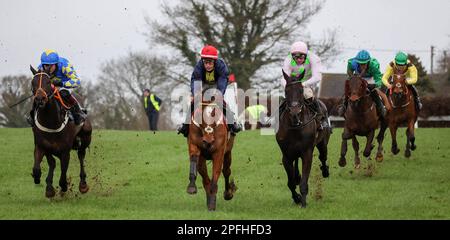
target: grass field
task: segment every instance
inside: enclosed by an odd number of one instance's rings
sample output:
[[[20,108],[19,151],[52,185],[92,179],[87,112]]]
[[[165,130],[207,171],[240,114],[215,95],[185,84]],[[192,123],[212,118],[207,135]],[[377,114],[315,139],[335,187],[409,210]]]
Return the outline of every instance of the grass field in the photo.
[[[403,128],[400,133],[399,141],[402,152],[394,157],[390,152],[390,135],[385,142],[385,161],[380,163],[362,158],[362,167],[358,170],[353,169],[353,151],[349,141],[348,164],[343,168],[338,166],[341,129],[335,129],[329,147],[330,178],[322,179],[316,155],[309,184],[308,207],[303,210],[293,203],[287,185],[287,179],[281,161],[281,155],[274,136],[262,136],[256,131],[239,132],[233,153],[232,174],[239,189],[231,201],[223,200],[223,178],[220,179],[216,212],[208,212],[200,175],[197,180],[198,194],[192,196],[185,193],[188,180],[189,165],[185,139],[174,132],[160,132],[156,133],[131,131],[94,131],[92,144],[86,160],[86,168],[90,190],[86,195],[78,193],[79,163],[74,151],[71,159],[68,176],[73,186],[64,197],[57,195],[52,201],[44,197],[45,179],[48,167],[45,160],[42,164],[43,174],[40,185],[35,185],[31,176],[33,160],[33,139],[31,129],[0,129],[0,219],[450,219],[450,129],[417,129],[416,136],[417,149],[409,160],[403,157],[405,137]],[[60,173],[60,166],[58,161],[53,184],[56,188]]]

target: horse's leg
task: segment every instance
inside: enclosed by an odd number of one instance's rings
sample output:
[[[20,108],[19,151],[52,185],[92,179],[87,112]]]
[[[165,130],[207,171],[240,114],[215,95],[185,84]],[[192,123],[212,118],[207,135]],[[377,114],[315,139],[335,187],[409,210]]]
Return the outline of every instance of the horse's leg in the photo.
[[[204,157],[200,155],[198,161],[198,172],[202,177],[202,181],[205,192],[206,193],[207,205],[208,207],[208,201],[210,194],[210,183],[211,181],[208,175],[207,167],[206,164],[206,160]]]
[[[356,137],[356,135],[352,137],[352,145],[355,153],[354,160],[355,165],[355,169],[359,169],[360,168],[360,164],[359,149],[359,143]]]
[[[39,184],[40,182],[41,173],[41,169],[40,165],[42,161],[44,154],[42,150],[36,145],[35,144],[34,155],[34,165],[32,171],[32,177],[34,178],[34,182],[35,184]]]
[[[300,161],[294,161],[294,175],[295,181],[297,185],[300,185],[301,180],[301,176],[299,171],[298,162]]]
[[[339,162],[339,166],[344,167],[346,164],[346,158],[345,158],[347,151],[347,140],[350,138],[348,138],[346,133],[346,129],[344,127],[344,133],[342,135],[341,153],[341,156]]]
[[[414,128],[415,120],[412,124],[412,126],[410,132],[410,139],[409,137],[411,145],[410,149],[413,151],[418,147],[415,144],[415,130]]]
[[[79,191],[83,194],[89,191],[89,187],[86,181],[87,176],[85,172],[84,165],[86,150],[89,146],[91,142],[92,126],[91,128],[90,121],[86,120],[84,124],[82,129],[78,135],[80,138],[80,142],[81,144],[77,152],[80,163],[80,176]]]
[[[212,156],[213,160],[212,172],[212,176],[210,184],[210,197],[208,200],[208,210],[211,211],[215,211],[216,209],[216,197],[218,189],[218,180],[220,176],[222,169],[224,161],[224,150],[220,151],[215,152]]]
[[[86,148],[82,148],[84,147],[82,145],[78,150],[77,152],[80,164],[80,176],[79,191],[83,194],[87,192],[88,192],[89,188],[88,184],[86,182],[86,178],[87,176],[85,172],[84,163],[85,156],[86,152]]]
[[[195,182],[196,182],[197,172],[197,167],[199,156],[191,155],[190,158],[190,167],[189,180],[189,184],[187,188],[187,193],[190,194],[196,194],[197,192],[197,188]]]
[[[322,176],[326,179],[329,175],[329,168],[326,164],[327,158],[327,143],[328,145],[327,139],[323,139],[322,141],[317,144],[317,146],[316,146],[319,151],[319,158],[321,162],[321,164],[320,168],[322,172]]]
[[[373,130],[367,135],[366,140],[367,140],[365,149],[363,155],[364,157],[369,158],[370,158],[371,152],[374,146],[373,144],[373,140],[375,135],[375,130]]]
[[[407,140],[405,152],[405,157],[409,158],[411,155],[411,140],[414,136],[414,123],[413,121],[409,121],[408,124],[406,131],[406,140]]]
[[[381,126],[377,137],[378,147],[376,158],[376,161],[381,162],[383,161],[383,144],[385,132],[387,128],[387,125],[385,121],[382,121],[381,124]]]
[[[236,187],[234,181],[231,181],[231,184],[229,180],[231,173],[231,164],[232,160],[231,155],[231,151],[230,151],[225,154],[224,159],[223,167],[222,172],[224,176],[225,180],[225,184],[224,199],[227,200],[231,200],[233,197],[234,192],[236,191]]]
[[[295,173],[293,163],[293,161],[288,159],[287,158],[283,153],[283,160],[282,158],[283,165],[285,169],[288,178],[288,182],[287,184],[289,189],[290,189],[292,196],[292,198],[296,204],[299,204],[301,201],[301,196],[296,192],[296,188],[297,184],[295,180]],[[299,160],[294,160],[297,161]]]
[[[197,171],[197,166],[200,164],[199,161],[201,154],[201,152],[197,145],[190,143],[189,144],[189,154],[190,162],[189,179],[189,183],[187,189],[187,193],[190,194],[196,194],[197,192],[197,188],[195,183],[197,175],[198,169]],[[206,171],[206,176],[207,174],[207,169]]]
[[[306,200],[308,192],[308,181],[311,169],[313,154],[313,148],[303,153],[302,160],[302,177],[300,186],[301,200],[301,207],[304,208],[306,207]]]
[[[53,186],[52,187],[54,171],[56,166],[56,161],[54,157],[50,154],[46,154],[47,161],[49,166],[48,174],[46,180],[46,194],[45,194],[47,198],[51,198],[55,196],[55,190]]]
[[[66,176],[69,164],[70,156],[70,151],[65,151],[67,152],[63,152],[60,157],[61,167],[61,174],[59,182],[59,186],[61,187],[62,194],[63,193],[67,191],[67,176]]]
[[[398,127],[393,124],[389,126],[389,127],[391,134],[392,141],[391,152],[395,155],[399,153],[401,151],[398,148],[397,144],[396,135],[397,129]]]

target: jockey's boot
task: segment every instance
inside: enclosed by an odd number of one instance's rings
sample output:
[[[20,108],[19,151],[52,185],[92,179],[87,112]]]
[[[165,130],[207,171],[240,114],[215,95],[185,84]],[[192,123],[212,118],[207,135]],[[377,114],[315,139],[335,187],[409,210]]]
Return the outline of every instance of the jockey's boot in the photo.
[[[328,127],[328,122],[320,108],[319,101],[317,98],[312,98],[311,101],[310,107],[316,114],[316,118],[319,124],[319,130],[323,130],[326,127]]]
[[[189,125],[188,123],[190,122],[192,114],[194,111],[194,101],[191,101],[190,106],[190,114],[187,114],[186,117],[185,122],[180,125],[177,129],[177,134],[183,134],[183,136],[187,138],[189,133]]]
[[[420,111],[422,108],[422,104],[416,88],[414,85],[408,85],[412,88],[410,88],[412,91],[415,101],[416,105],[415,106],[417,111]]]
[[[228,128],[233,136],[237,135],[235,134],[241,131],[242,129],[242,128],[241,124],[239,124],[235,122],[232,124],[227,124]]]
[[[380,97],[379,97],[378,93],[375,88],[374,89],[370,91],[370,95],[373,101],[375,102],[378,115],[383,118],[385,117],[386,113],[386,109],[382,102]]]
[[[242,128],[241,124],[237,123],[235,116],[232,110],[230,109],[229,108],[227,104],[226,103],[224,109],[223,107],[223,112],[226,117],[227,123],[228,128],[232,135],[234,136],[239,132],[243,129]],[[231,114],[229,118],[227,114]],[[234,123],[229,123],[232,122]]]
[[[87,116],[83,110],[81,108],[78,102],[69,110],[71,111],[74,118],[74,122],[77,126],[78,125],[85,121],[85,120]]]
[[[178,127],[177,132],[178,130],[177,134],[181,134],[179,133],[183,134],[183,136],[187,138],[189,133],[189,124],[183,123],[182,125]]]
[[[342,102],[338,107],[337,112],[338,110],[338,115],[342,117],[343,117],[346,111],[348,104],[348,98],[347,96],[343,96],[342,98]]]

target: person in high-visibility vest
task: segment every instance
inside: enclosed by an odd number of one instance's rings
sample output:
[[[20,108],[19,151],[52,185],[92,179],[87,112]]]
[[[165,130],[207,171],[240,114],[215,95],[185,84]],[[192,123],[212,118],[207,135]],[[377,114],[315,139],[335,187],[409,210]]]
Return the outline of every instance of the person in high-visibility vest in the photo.
[[[149,126],[151,131],[157,131],[157,125],[159,114],[160,109],[162,102],[163,101],[154,94],[152,92],[151,94],[149,89],[145,89],[144,92],[144,109],[147,115],[149,122]]]
[[[249,122],[252,130],[255,130],[257,126],[257,122],[261,122],[262,119],[261,118],[263,113],[265,114],[267,113],[267,109],[264,105],[258,104],[250,106],[249,105],[246,109],[246,110],[251,118],[252,120],[249,119]]]

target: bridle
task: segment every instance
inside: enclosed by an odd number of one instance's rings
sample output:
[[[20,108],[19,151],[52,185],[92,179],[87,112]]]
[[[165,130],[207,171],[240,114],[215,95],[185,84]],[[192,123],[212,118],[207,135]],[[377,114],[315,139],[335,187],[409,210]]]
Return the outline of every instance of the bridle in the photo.
[[[287,108],[289,115],[293,118],[289,118],[291,119],[291,128],[303,128],[314,120],[317,114],[318,113],[313,114],[315,115],[305,123],[303,123],[300,119],[300,115],[303,111],[303,109],[305,106],[305,101],[300,102],[298,101],[289,102],[287,99],[287,105],[286,110]],[[300,81],[294,81],[287,84],[286,84],[285,88],[291,87],[298,84],[302,84],[301,83]],[[294,112],[295,108],[300,110],[298,112]],[[302,94],[304,93],[299,93]]]
[[[42,92],[46,100],[47,101],[53,97],[56,91],[56,88],[49,96],[47,93],[42,87],[42,76],[44,75],[48,77],[50,80],[50,76],[47,73],[43,72],[38,72],[40,73],[37,73],[33,76],[33,80],[38,74],[39,76],[39,85],[37,89],[35,91],[34,98],[39,94],[37,93]]]

